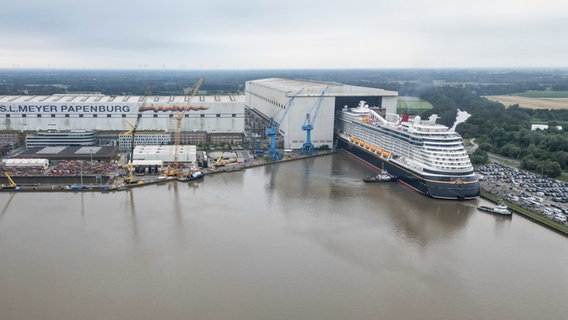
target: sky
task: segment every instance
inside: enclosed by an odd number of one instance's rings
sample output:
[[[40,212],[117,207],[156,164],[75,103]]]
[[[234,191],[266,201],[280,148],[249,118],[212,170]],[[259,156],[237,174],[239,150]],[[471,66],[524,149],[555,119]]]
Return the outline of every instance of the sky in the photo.
[[[363,68],[403,68],[568,67],[568,1],[556,0],[527,1],[523,0],[387,0],[288,0],[284,1],[260,0],[166,0],[158,1],[136,0],[20,0],[4,2],[0,10],[0,68],[135,69],[237,69],[340,69]]]

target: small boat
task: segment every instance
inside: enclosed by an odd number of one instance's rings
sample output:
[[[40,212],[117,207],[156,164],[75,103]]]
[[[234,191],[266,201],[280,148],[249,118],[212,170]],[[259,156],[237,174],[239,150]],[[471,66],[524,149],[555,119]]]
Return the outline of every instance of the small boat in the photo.
[[[123,191],[128,189],[128,185],[125,185],[124,183],[120,183],[122,184],[116,186],[115,189],[115,190],[119,191]]]
[[[197,172],[193,172],[189,177],[189,181],[198,180],[203,179],[204,178],[204,174],[200,171],[195,171]]]
[[[512,213],[506,205],[502,203],[501,203],[494,207],[483,206],[479,206],[478,209],[481,211],[490,212],[488,213],[493,213],[501,215],[512,215]]]
[[[199,180],[204,178],[204,174],[200,171],[195,171],[186,176],[178,177],[177,180],[181,182],[187,182],[192,181]]]
[[[375,176],[371,177],[367,177],[362,180],[365,182],[393,182],[397,180],[397,177],[390,174],[385,170],[383,170]]]

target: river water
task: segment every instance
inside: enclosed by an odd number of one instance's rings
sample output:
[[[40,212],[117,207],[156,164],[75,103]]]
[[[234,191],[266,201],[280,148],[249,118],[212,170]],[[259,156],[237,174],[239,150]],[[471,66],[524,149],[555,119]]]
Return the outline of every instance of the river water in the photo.
[[[465,202],[437,200],[424,197],[396,183],[366,184],[360,179],[374,172],[341,151],[332,155],[207,176],[202,182],[153,185],[115,193],[0,193],[0,319],[378,319],[565,319],[568,314],[568,239],[520,216],[504,218],[477,211],[476,206],[487,203],[482,199]]]

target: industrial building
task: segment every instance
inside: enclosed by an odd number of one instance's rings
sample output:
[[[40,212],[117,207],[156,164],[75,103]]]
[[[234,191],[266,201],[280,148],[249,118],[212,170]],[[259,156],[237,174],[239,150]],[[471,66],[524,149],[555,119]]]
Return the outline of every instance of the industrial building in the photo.
[[[156,160],[160,161],[164,163],[175,163],[175,151],[176,147],[171,145],[165,146],[136,146],[133,151],[133,157],[134,161],[141,160]],[[196,159],[196,145],[182,145],[178,147],[178,159],[177,159],[179,163],[195,163]]]
[[[154,146],[136,146],[133,151],[133,159],[132,164],[136,173],[154,173],[162,171],[166,165],[171,166],[175,166],[176,161],[175,152],[176,147],[171,145],[163,146],[152,145]],[[178,151],[178,155],[177,162],[179,166],[184,167],[195,165],[197,158],[197,151],[195,145],[181,145],[177,147]]]
[[[128,122],[134,123],[140,115],[137,131],[146,131],[177,132],[176,116],[183,113],[184,118],[181,124],[181,132],[205,132],[219,134],[228,133],[232,139],[235,134],[244,134],[244,96],[195,96],[190,100],[190,96],[113,96],[98,94],[55,94],[47,96],[0,96],[0,130],[15,131],[82,130],[93,130],[99,132],[106,132],[110,131],[123,132],[130,129]]]
[[[268,78],[259,80],[247,81],[245,87],[245,106],[250,112],[251,118],[247,119],[248,125],[262,135],[262,130],[270,126],[270,119],[278,123],[280,133],[283,138],[282,148],[289,149],[300,149],[306,140],[306,131],[301,129],[309,113],[312,124],[311,141],[316,148],[325,145],[332,147],[333,143],[335,111],[346,105],[351,107],[355,106],[362,100],[366,101],[369,105],[383,108],[392,113],[396,113],[396,107],[398,94],[394,91],[333,83],[275,78]],[[293,97],[293,102],[289,103]]]
[[[123,152],[129,152],[132,147],[132,140],[134,140],[134,147],[141,146],[151,146],[170,145],[173,140],[170,133],[136,133],[133,138],[131,135],[126,135],[122,134],[118,136],[118,142],[119,150]]]
[[[36,159],[61,160],[66,159],[98,161],[109,161],[119,159],[118,149],[115,147],[107,146],[101,147],[95,146],[91,147],[79,146],[54,146],[52,147],[39,147],[29,148],[18,154],[13,158],[24,159]]]
[[[38,132],[26,136],[26,148],[57,146],[91,146],[96,145],[95,135],[95,131],[80,130],[64,131],[59,131],[52,130],[48,131]]]
[[[336,111],[346,105],[354,106],[364,99],[370,106],[385,108],[389,112],[396,112],[397,92],[379,89],[323,82],[277,78],[268,78],[245,82],[245,95],[209,96],[113,96],[98,94],[57,94],[45,96],[0,96],[0,131],[11,134],[10,139],[11,148],[22,140],[22,134],[29,137],[27,143],[42,146],[54,146],[61,145],[55,138],[60,140],[64,137],[53,132],[66,132],[75,134],[81,129],[85,133],[97,132],[95,137],[88,136],[88,144],[103,146],[118,146],[124,152],[129,150],[133,138],[122,134],[131,129],[130,125],[137,123],[135,145],[158,145],[173,144],[175,133],[180,132],[180,144],[207,145],[219,145],[223,144],[240,145],[246,143],[245,130],[252,134],[246,138],[250,141],[256,140],[266,146],[266,130],[272,121],[278,124],[279,148],[300,149],[306,141],[307,131],[302,129],[309,115],[312,127],[311,141],[315,147],[333,146],[334,116]],[[184,115],[179,123],[178,115]]]
[[[192,131],[190,132],[181,132],[180,137],[180,144],[184,145],[188,144],[201,145],[222,145],[226,144],[231,145],[242,145],[244,142],[243,132],[236,132],[212,133]],[[146,146],[169,145],[174,143],[175,139],[175,133],[153,132],[136,132],[134,139],[134,146]],[[120,151],[125,152],[131,150],[132,140],[132,136],[130,135],[118,134],[118,146]]]
[[[2,166],[5,167],[40,167],[46,169],[49,167],[49,160],[47,159],[43,159],[35,158],[33,159],[3,159],[2,162]]]

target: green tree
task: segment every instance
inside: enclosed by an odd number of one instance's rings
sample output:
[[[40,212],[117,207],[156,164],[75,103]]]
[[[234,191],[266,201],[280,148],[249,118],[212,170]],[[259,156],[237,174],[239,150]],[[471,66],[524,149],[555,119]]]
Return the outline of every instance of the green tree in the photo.
[[[540,172],[549,177],[557,177],[561,175],[562,174],[562,170],[560,165],[558,162],[549,160],[545,160],[540,162],[537,169]]]
[[[485,164],[489,162],[488,155],[487,153],[479,149],[477,149],[474,153],[470,155],[470,159],[472,163],[472,164],[476,165]]]

